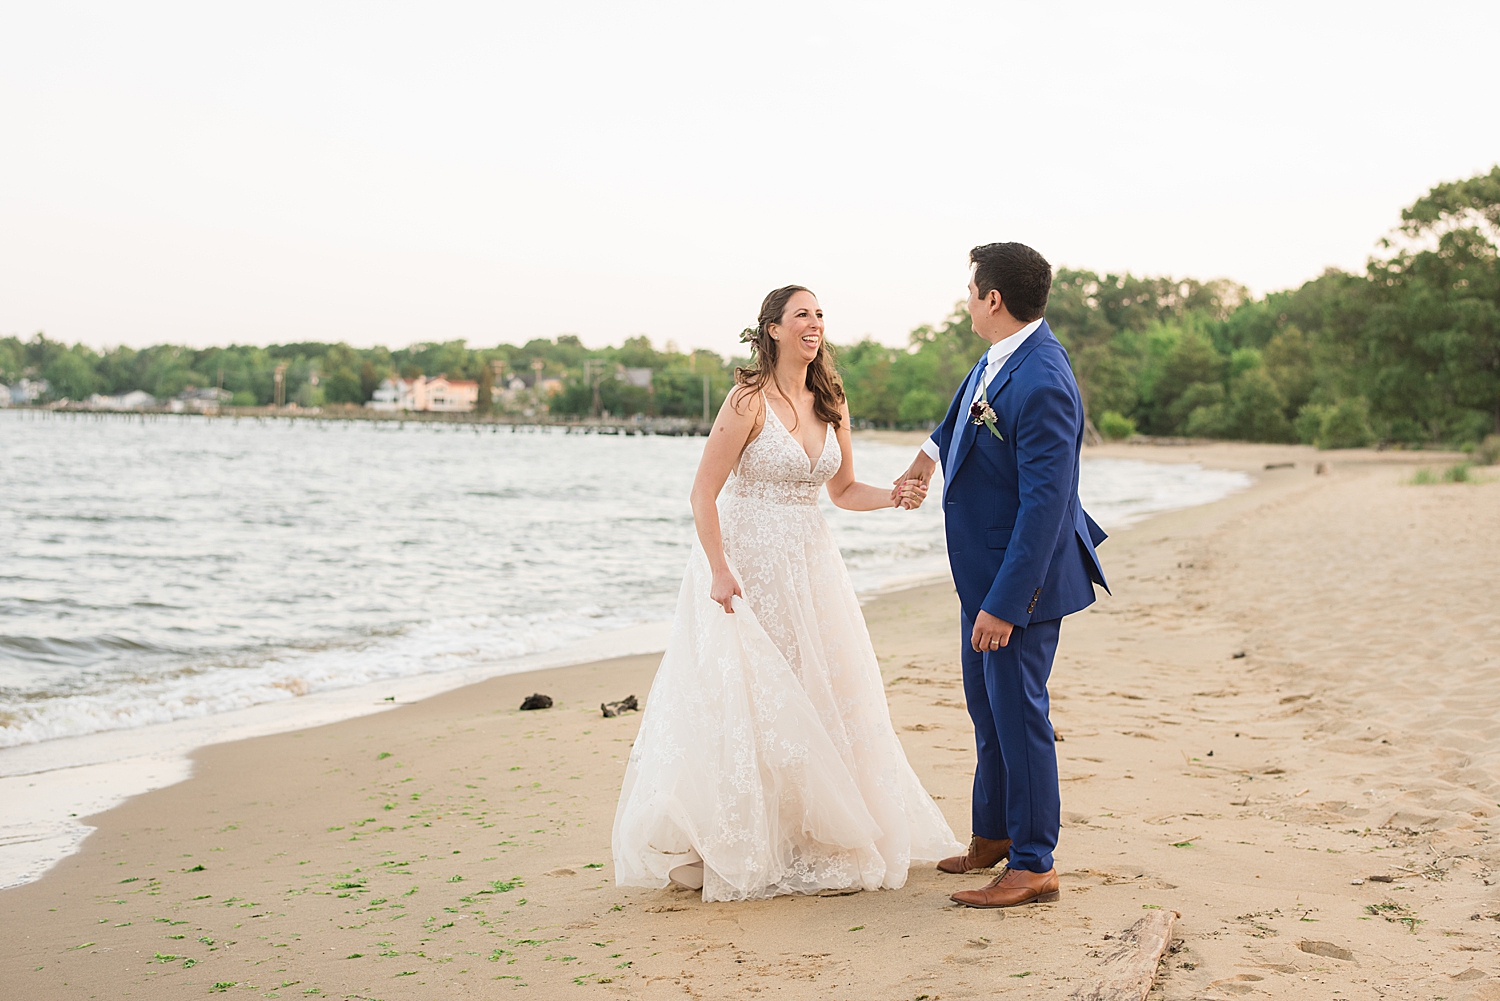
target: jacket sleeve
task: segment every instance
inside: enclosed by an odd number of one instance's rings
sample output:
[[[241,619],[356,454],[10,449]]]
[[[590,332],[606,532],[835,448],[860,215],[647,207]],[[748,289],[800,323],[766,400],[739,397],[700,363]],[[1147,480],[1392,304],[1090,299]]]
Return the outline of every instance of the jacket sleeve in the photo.
[[[1021,406],[1014,433],[1019,499],[1019,506],[1002,565],[980,608],[1014,625],[1025,626],[1046,579],[1059,534],[1063,529],[1074,481],[1075,447],[1079,418],[1076,400],[1060,386],[1042,386],[1033,391]]]

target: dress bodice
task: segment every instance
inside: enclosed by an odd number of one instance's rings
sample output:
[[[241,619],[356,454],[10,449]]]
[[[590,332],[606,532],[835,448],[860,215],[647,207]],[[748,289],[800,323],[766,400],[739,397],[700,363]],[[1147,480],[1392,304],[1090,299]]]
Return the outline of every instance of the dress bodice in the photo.
[[[736,497],[758,499],[774,503],[806,505],[816,504],[818,490],[841,467],[842,457],[836,434],[831,424],[826,426],[823,451],[815,460],[810,458],[801,444],[784,425],[767,401],[765,405],[766,417],[760,433],[743,451],[731,487],[731,494]]]

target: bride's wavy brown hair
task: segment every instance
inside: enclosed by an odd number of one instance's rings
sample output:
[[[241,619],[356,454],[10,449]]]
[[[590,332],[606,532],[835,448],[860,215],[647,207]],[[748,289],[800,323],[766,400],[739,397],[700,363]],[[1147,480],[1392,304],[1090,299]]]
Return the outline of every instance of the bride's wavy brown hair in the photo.
[[[814,293],[802,286],[790,285],[769,292],[761,304],[756,328],[746,328],[741,338],[751,345],[752,365],[747,367],[736,367],[734,375],[736,383],[746,394],[756,391],[763,391],[767,384],[773,385],[785,397],[776,378],[775,370],[779,354],[779,345],[769,332],[770,325],[780,323],[791,297],[798,292]],[[807,368],[806,386],[813,394],[815,416],[836,429],[840,427],[842,417],[840,405],[845,398],[843,386],[835,366],[832,352],[825,338],[821,341],[817,355]]]

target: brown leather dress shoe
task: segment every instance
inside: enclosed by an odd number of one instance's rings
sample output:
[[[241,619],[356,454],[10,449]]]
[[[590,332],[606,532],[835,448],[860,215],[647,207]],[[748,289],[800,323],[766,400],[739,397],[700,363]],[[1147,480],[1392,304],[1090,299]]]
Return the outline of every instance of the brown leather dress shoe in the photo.
[[[940,871],[952,874],[961,874],[978,869],[987,869],[1008,858],[1011,840],[1007,839],[992,840],[973,835],[966,855],[950,857],[942,860],[936,865]]]
[[[959,891],[950,896],[952,900],[970,907],[979,908],[1001,908],[1036,902],[1050,902],[1058,900],[1060,896],[1059,883],[1055,868],[1045,873],[1037,873],[1026,870],[1007,867],[1003,873],[982,889]]]

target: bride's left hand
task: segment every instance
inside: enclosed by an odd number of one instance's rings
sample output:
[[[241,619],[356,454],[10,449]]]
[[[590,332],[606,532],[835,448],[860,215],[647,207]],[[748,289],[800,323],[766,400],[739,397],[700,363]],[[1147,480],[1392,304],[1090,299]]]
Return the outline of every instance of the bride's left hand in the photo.
[[[721,605],[726,613],[733,614],[732,599],[737,596],[743,597],[743,593],[739,583],[730,570],[726,566],[713,572],[710,594],[710,599]]]
[[[917,478],[902,480],[894,492],[898,495],[895,500],[895,506],[905,510],[913,510],[919,507],[925,499],[927,492],[927,485]]]

